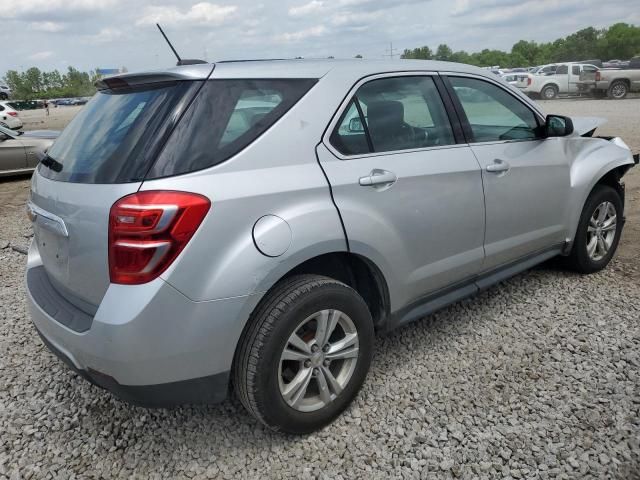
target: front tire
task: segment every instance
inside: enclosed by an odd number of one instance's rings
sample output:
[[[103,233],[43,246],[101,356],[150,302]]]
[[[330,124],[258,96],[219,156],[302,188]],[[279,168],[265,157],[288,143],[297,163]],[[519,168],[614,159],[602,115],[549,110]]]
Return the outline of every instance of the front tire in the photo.
[[[275,287],[262,301],[255,311],[245,332],[234,361],[234,386],[241,402],[251,414],[271,429],[297,434],[310,433],[330,423],[345,410],[357,394],[366,377],[372,357],[374,338],[373,322],[367,305],[356,291],[337,280],[317,275],[298,275],[285,280]]]
[[[588,274],[597,272],[605,268],[611,260],[617,248],[623,227],[623,204],[619,193],[613,188],[603,185],[598,185],[594,189],[587,200],[583,209],[571,253],[568,258],[569,267],[579,273]]]

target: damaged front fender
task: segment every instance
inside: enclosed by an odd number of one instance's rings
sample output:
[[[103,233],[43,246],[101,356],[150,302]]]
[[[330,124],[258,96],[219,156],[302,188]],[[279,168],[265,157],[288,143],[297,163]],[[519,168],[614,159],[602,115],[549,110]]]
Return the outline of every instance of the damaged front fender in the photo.
[[[595,186],[609,175],[615,175],[615,181],[619,182],[628,169],[637,164],[637,156],[632,155],[630,150],[623,140],[617,137],[607,138],[576,136],[567,139],[568,158],[573,159],[570,168],[570,175],[572,192],[568,223],[571,237],[567,240],[571,241],[575,236],[582,210],[589,195]],[[589,133],[593,133],[593,129]]]

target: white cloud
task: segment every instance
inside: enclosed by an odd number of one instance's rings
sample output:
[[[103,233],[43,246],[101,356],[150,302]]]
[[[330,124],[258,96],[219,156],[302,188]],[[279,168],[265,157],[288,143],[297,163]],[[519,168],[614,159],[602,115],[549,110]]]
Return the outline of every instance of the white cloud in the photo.
[[[175,6],[152,6],[146,7],[142,17],[137,20],[136,25],[151,25],[158,23],[165,25],[171,25],[184,24],[188,26],[201,25],[208,25],[213,26],[222,24],[237,11],[238,7],[234,5],[220,5],[208,2],[203,2],[192,5],[185,13]]]
[[[115,6],[121,0],[25,0],[21,1],[7,0],[0,0],[0,18],[18,18],[34,16],[42,16],[52,12],[58,14],[62,14],[66,12],[88,12],[107,9]]]
[[[53,56],[53,52],[49,51],[40,51],[42,52],[37,52],[29,56],[28,55],[28,59],[36,61],[41,61],[49,58]]]
[[[108,43],[117,40],[123,36],[123,32],[116,28],[102,28],[97,34],[88,36],[87,40],[93,43]]]
[[[66,29],[66,25],[58,22],[44,21],[42,22],[32,22],[28,25],[29,29],[36,31],[46,32],[51,33],[60,32]]]
[[[319,12],[323,8],[324,4],[324,0],[312,0],[308,3],[295,7],[290,8],[288,12],[290,16],[296,17],[300,16],[304,16]]]
[[[319,37],[327,33],[327,28],[323,25],[317,25],[319,26],[312,27],[294,32],[285,33],[277,36],[275,40],[282,42],[298,42],[306,39],[315,37]]]

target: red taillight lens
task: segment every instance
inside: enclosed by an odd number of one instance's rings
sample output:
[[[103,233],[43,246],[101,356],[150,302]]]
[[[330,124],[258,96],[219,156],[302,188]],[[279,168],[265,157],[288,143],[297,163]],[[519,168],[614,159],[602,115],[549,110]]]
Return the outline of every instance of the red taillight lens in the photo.
[[[19,116],[18,115],[18,113],[14,111],[7,111],[8,115],[15,117]]]
[[[595,76],[595,80],[597,81],[601,81],[601,73],[598,71],[596,71]]]
[[[144,191],[121,198],[111,207],[109,221],[109,266],[111,283],[124,284],[140,284],[148,282],[156,278],[172,263],[189,241],[200,225],[211,205],[209,199],[198,194],[170,191]]]
[[[531,77],[527,77],[527,86],[530,86],[532,83],[532,79]]]

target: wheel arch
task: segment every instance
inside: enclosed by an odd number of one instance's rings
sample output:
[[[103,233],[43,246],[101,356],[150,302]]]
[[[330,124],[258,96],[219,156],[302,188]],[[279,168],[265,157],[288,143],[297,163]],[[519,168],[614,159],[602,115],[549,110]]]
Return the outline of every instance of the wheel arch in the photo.
[[[560,92],[560,88],[558,84],[554,82],[548,82],[544,84],[540,90],[540,94],[548,87],[553,87],[556,91],[558,93]]]
[[[634,164],[633,158],[629,150],[618,146],[606,140],[594,138],[584,144],[585,151],[576,153],[576,159],[571,168],[571,179],[572,199],[569,211],[570,218],[568,220],[570,239],[571,243],[575,236],[581,214],[587,199],[597,185],[606,185],[615,189],[622,197],[624,207],[624,186],[621,179],[624,175]]]

